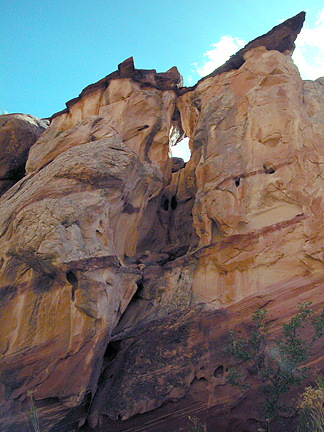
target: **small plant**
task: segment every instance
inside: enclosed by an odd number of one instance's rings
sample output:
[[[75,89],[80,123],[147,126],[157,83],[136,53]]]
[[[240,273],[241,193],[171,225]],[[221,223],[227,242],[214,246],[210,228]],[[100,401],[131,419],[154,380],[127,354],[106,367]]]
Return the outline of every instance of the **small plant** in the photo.
[[[292,388],[300,386],[302,382],[308,375],[308,369],[303,366],[309,355],[311,347],[315,341],[324,335],[324,309],[320,316],[316,316],[310,307],[311,302],[299,304],[299,311],[287,324],[283,324],[281,338],[273,338],[268,330],[265,319],[267,310],[261,309],[254,312],[251,319],[252,323],[248,335],[244,338],[237,336],[233,330],[230,334],[226,350],[235,360],[237,365],[229,370],[228,381],[231,385],[239,386],[246,389],[255,389],[261,396],[261,412],[264,419],[263,426],[265,431],[269,432],[271,422],[281,414],[290,410],[289,406],[282,401],[282,396],[290,392]],[[302,336],[302,331],[306,325],[311,326],[313,330],[313,335],[309,340]]]
[[[191,432],[207,432],[207,426],[206,424],[202,424],[198,418],[189,416],[188,418],[191,423],[190,427]]]
[[[28,418],[28,422],[27,423],[29,432],[40,432],[40,428],[37,410],[34,403],[33,396],[31,391],[27,391],[27,395],[29,398],[29,410],[26,414]]]
[[[299,425],[296,432],[324,432],[324,386],[323,382],[321,378],[317,376],[315,386],[311,387],[306,387],[304,391],[301,396],[298,406],[299,413]]]

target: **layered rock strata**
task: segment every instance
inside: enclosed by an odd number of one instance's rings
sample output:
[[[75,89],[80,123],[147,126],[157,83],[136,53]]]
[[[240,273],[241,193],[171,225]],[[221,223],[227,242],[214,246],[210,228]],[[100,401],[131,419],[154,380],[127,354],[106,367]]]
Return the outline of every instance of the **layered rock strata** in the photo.
[[[186,430],[188,415],[196,415],[218,430],[254,430],[259,420],[257,407],[250,405],[255,396],[229,386],[226,377],[229,360],[223,349],[230,328],[244,329],[244,323],[257,308],[266,306],[272,333],[279,332],[281,324],[295,313],[298,302],[312,300],[316,311],[323,305],[323,234],[324,92],[323,79],[303,82],[290,56],[306,15],[302,12],[249,44],[222,67],[190,88],[183,88],[181,77],[175,67],[164,73],[135,69],[132,58],[123,62],[115,72],[87,88],[62,111],[52,117],[50,126],[31,148],[26,167],[26,175],[0,199],[0,240],[1,262],[0,399],[1,431],[28,430],[26,414],[29,400],[34,400],[43,431],[99,430],[104,431],[145,431]],[[187,164],[169,157],[170,143],[176,143],[184,134],[190,138],[191,159]],[[319,369],[323,367],[323,350],[318,344],[310,359]]]

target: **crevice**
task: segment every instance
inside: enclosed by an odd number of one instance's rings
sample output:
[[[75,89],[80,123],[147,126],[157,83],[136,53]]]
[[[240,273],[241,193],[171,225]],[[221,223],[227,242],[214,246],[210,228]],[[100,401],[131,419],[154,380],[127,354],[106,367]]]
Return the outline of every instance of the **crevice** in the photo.
[[[104,358],[104,362],[103,367],[106,368],[118,355],[121,350],[122,341],[120,340],[115,341],[109,342],[105,351]]]
[[[137,130],[138,132],[146,129],[150,127],[148,125],[144,125],[144,126],[138,128]]]
[[[163,195],[162,194],[161,205],[161,206],[164,211],[168,211],[169,209],[169,199]]]
[[[171,199],[171,209],[174,211],[177,207],[178,203],[177,202],[176,196],[173,196]]]
[[[149,154],[150,148],[154,140],[155,135],[161,130],[162,123],[162,119],[160,118],[158,118],[156,122],[152,128],[150,132],[146,138],[143,144],[144,144],[144,158],[146,162],[151,163],[151,161],[149,157]]]
[[[69,271],[66,275],[67,280],[68,282],[72,287],[71,294],[71,298],[74,303],[75,300],[75,292],[78,288],[78,280],[75,274],[71,271]]]
[[[137,289],[132,298],[131,301],[133,301],[133,302],[141,298],[142,298],[141,295],[142,290],[143,292],[144,287],[142,281],[142,280],[136,282],[137,286]]]

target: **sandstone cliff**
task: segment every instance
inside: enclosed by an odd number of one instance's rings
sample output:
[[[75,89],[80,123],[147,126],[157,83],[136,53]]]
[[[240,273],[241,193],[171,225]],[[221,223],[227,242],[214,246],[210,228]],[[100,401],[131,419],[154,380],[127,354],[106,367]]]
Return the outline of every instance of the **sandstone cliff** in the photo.
[[[40,120],[30,115],[17,114],[0,115],[0,149],[1,153],[0,164],[0,196],[25,175],[25,167],[27,160],[29,151],[31,147],[45,130],[48,125],[48,120]]]
[[[24,177],[10,188],[0,199],[1,306],[0,355],[0,431],[27,430],[26,412],[31,394],[37,408],[42,431],[98,430],[103,431],[147,431],[186,430],[187,415],[197,415],[218,431],[254,430],[258,415],[249,395],[227,384],[226,371],[229,361],[222,348],[230,328],[239,327],[259,307],[266,305],[273,333],[295,312],[299,301],[312,300],[315,309],[322,307],[323,271],[324,153],[324,79],[303,82],[290,57],[306,14],[301,13],[248,44],[223,66],[190,88],[183,87],[180,73],[174,68],[164,73],[135,69],[132,58],[120,64],[117,71],[88,87],[61,112],[54,115],[48,128],[30,149]],[[190,138],[191,158],[186,165],[170,159],[170,142],[175,143],[185,135]],[[323,365],[323,351],[319,345],[310,360],[320,369]]]

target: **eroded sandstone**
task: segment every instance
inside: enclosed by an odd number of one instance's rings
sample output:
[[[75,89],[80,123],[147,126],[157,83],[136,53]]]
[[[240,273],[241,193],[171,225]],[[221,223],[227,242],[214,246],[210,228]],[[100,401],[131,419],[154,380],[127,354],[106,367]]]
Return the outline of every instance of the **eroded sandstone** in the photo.
[[[6,114],[0,116],[0,149],[1,153],[0,166],[0,193],[1,195],[25,175],[25,167],[27,160],[29,150],[39,137],[46,129],[48,125],[48,121],[39,119],[30,115],[20,114]]]
[[[120,431],[145,431],[186,430],[188,415],[200,417],[217,430],[254,430],[260,419],[256,407],[250,404],[256,397],[227,385],[227,369],[231,361],[222,350],[230,328],[236,328],[244,334],[246,321],[257,308],[267,306],[272,333],[278,333],[282,323],[295,313],[298,302],[311,300],[316,311],[323,305],[323,228],[324,104],[323,79],[303,82],[290,56],[306,15],[301,13],[251,42],[225,65],[190,88],[184,88],[176,67],[164,73],[135,69],[132,58],[120,64],[117,71],[89,86],[62,111],[52,117],[50,126],[31,148],[26,168],[27,174],[0,199],[1,302],[0,359],[0,412],[3,431],[27,430],[28,399],[34,398],[43,431],[101,430]],[[170,143],[175,144],[184,134],[190,138],[191,160],[187,163],[170,159]],[[323,350],[318,344],[310,359],[320,370],[323,366]]]

